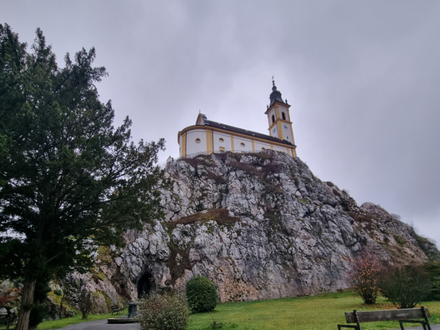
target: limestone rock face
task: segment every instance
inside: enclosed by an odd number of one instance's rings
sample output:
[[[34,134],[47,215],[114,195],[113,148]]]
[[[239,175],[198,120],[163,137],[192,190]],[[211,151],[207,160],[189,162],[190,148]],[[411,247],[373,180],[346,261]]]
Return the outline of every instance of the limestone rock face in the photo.
[[[345,192],[332,183],[319,180],[299,158],[295,159],[285,154],[268,151],[260,154],[217,154],[167,162],[166,171],[175,182],[171,191],[162,191],[162,205],[166,219],[145,226],[144,232],[126,232],[127,246],[109,261],[102,271],[106,276],[99,285],[100,290],[108,290],[112,301],[116,291],[123,299],[136,300],[139,292],[176,289],[184,290],[186,282],[195,275],[205,275],[217,285],[220,301],[253,300],[308,295],[349,287],[347,272],[351,259],[361,252],[367,250],[392,263],[421,263],[428,260],[427,252],[431,258],[439,258],[439,253],[433,244],[417,235],[411,227],[401,222],[377,205],[366,203],[360,206]]]

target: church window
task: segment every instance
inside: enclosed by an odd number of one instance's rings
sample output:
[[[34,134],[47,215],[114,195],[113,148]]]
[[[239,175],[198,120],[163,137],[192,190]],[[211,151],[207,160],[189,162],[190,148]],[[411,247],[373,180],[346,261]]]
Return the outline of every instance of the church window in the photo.
[[[284,112],[282,112],[282,116],[283,120],[286,120],[286,117]]]
[[[266,150],[266,148],[262,147],[261,150]]]
[[[275,117],[276,116],[272,115],[272,123],[276,122],[275,121]]]
[[[221,142],[224,142],[224,139],[223,138],[219,138],[220,143]]]
[[[224,147],[220,147],[219,150],[220,153],[225,153],[225,148]]]
[[[201,140],[200,138],[196,138],[195,142],[198,144],[202,141]]]
[[[241,142],[240,145],[241,147],[245,147],[245,143]]]

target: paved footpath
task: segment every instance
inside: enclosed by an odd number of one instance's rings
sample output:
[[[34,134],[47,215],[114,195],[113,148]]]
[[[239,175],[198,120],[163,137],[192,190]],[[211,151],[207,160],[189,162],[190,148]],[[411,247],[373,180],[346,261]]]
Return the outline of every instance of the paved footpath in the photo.
[[[62,328],[62,330],[102,330],[106,329],[113,330],[139,330],[139,325],[138,323],[116,324],[109,324],[108,325],[107,320],[101,320],[97,321],[83,322],[78,324],[66,326],[67,327]]]

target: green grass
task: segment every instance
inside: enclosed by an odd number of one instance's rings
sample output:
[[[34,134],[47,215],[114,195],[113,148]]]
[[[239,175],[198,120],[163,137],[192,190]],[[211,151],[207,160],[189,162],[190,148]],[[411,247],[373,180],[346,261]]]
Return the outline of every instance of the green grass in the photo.
[[[210,330],[215,328],[211,327],[214,319],[219,326],[218,329],[227,330],[231,329],[238,330],[281,330],[285,329],[300,330],[337,330],[337,324],[345,324],[344,312],[349,312],[355,309],[359,311],[379,309],[393,309],[392,305],[383,298],[379,298],[377,304],[370,306],[364,305],[359,297],[351,292],[339,292],[322,294],[317,296],[279,299],[261,301],[228,303],[219,304],[211,314],[203,313],[191,315],[188,330]],[[60,320],[43,322],[37,328],[41,330],[50,329],[58,329],[73,324],[84,322],[80,316]],[[431,315],[430,323],[435,324],[440,323],[440,301],[434,302],[425,302],[421,305],[429,308]],[[376,323],[368,323],[365,329],[372,330],[399,329],[399,322],[380,322]],[[114,316],[110,314],[89,315],[87,321],[103,320]],[[120,315],[128,314],[125,310]]]
[[[229,329],[242,330],[279,330],[283,329],[304,330],[326,329],[333,330],[337,329],[337,324],[346,324],[344,313],[354,310],[389,309],[394,307],[383,299],[379,299],[377,304],[367,307],[357,296],[350,292],[343,293],[329,293],[311,297],[290,298],[262,301],[219,304],[211,314],[207,313],[197,314],[191,316],[188,330],[205,330],[216,329],[211,326],[214,320],[220,325],[219,329],[225,330]],[[428,302],[423,304],[430,309],[433,323],[440,323],[440,302]],[[369,323],[367,329],[371,330],[380,329],[395,329],[399,328],[398,322],[380,322],[376,323]]]

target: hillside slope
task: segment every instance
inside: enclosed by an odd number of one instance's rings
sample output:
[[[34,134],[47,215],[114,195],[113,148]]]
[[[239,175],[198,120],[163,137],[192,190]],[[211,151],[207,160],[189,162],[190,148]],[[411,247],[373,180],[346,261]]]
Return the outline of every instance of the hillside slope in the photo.
[[[418,236],[410,226],[396,219],[379,206],[369,203],[360,206],[345,192],[332,183],[319,180],[299,158],[294,159],[284,154],[267,151],[259,154],[221,154],[169,161],[166,166],[167,173],[174,180],[173,191],[163,191],[162,207],[165,213],[165,221],[155,221],[155,226],[146,225],[143,232],[126,232],[127,247],[121,251],[109,251],[106,256],[100,255],[95,274],[84,275],[72,274],[66,284],[73,290],[83,283],[103,301],[135,300],[140,292],[175,289],[183,290],[188,279],[199,274],[206,276],[217,285],[221,301],[255,300],[313,294],[349,287],[347,274],[351,259],[361,252],[368,250],[384,260],[399,264],[422,263],[429,259],[439,259],[439,253],[434,244]]]

